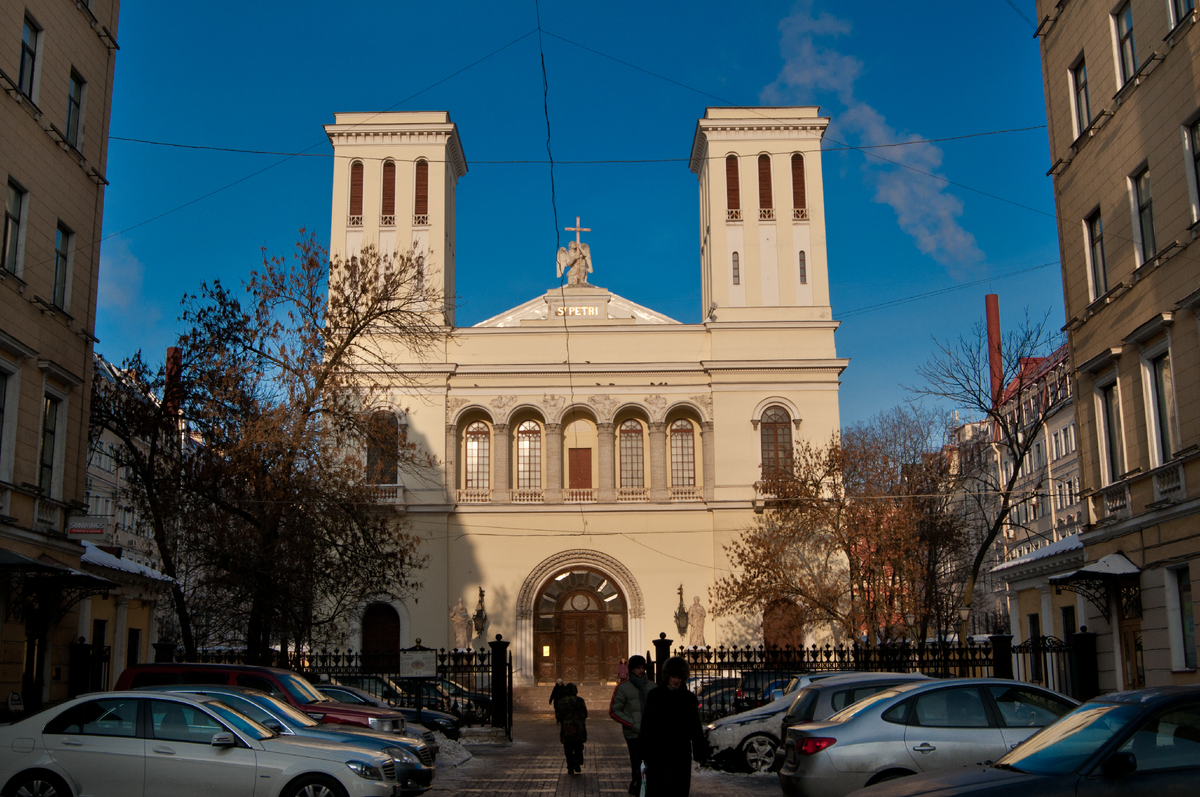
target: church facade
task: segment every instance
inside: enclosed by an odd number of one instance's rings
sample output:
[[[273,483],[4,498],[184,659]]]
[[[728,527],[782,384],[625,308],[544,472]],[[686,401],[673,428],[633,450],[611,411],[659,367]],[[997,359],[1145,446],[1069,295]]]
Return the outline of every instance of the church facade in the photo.
[[[520,683],[613,680],[619,659],[645,652],[661,631],[676,637],[674,616],[682,597],[709,605],[708,588],[730,568],[723,547],[755,522],[764,500],[757,486],[763,470],[788,460],[798,439],[824,442],[839,428],[838,379],[849,362],[836,356],[828,283],[820,146],[828,121],[813,107],[709,108],[697,124],[689,165],[698,178],[702,323],[682,323],[602,288],[605,265],[593,271],[584,229],[559,254],[560,283],[547,269],[547,292],[470,328],[455,326],[453,307],[444,308],[445,342],[424,362],[397,350],[392,401],[407,439],[438,457],[437,473],[397,476],[395,485],[382,485],[430,556],[420,592],[405,602],[383,599],[365,606],[347,641],[352,647],[378,653],[415,644],[450,648],[462,634],[462,600],[469,611],[483,607],[489,618],[484,634],[468,631],[476,648],[499,633],[512,642],[515,676]],[[372,243],[385,252],[411,250],[426,257],[424,274],[451,297],[487,287],[455,284],[455,193],[467,167],[457,127],[444,112],[341,114],[325,129],[335,150],[330,254],[345,257]],[[763,641],[761,617],[715,618],[710,610],[702,635],[708,646]]]

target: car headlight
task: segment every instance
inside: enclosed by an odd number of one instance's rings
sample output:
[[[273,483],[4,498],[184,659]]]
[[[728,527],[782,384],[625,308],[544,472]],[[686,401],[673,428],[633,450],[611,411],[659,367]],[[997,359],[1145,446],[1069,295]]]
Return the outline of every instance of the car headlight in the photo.
[[[383,775],[379,767],[362,761],[354,760],[347,762],[347,766],[360,777],[369,780],[383,781]]]
[[[395,761],[411,764],[420,764],[421,760],[417,755],[408,749],[397,747],[390,747],[385,750]]]
[[[374,717],[369,717],[369,726],[375,730],[385,732],[391,732],[393,729],[393,721],[389,719],[385,719]]]
[[[710,731],[710,732],[716,729],[717,725],[714,723],[710,723],[705,727],[706,731]]]

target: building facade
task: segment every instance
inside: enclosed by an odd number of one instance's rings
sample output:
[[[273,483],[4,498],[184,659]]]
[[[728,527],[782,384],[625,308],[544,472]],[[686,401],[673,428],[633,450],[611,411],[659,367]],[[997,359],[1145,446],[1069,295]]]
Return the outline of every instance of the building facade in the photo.
[[[1086,565],[1050,579],[1055,589],[1084,596],[1082,621],[1098,635],[1101,689],[1115,690],[1174,683],[1197,683],[1193,588],[1200,575],[1200,366],[1200,250],[1192,247],[1200,226],[1200,36],[1193,0],[1135,0],[1114,4],[1094,0],[1038,1],[1040,38],[1069,342],[1076,373],[1075,407],[1082,488],[1089,509],[1079,539]]]
[[[92,632],[80,625],[78,605],[89,593],[102,591],[113,584],[78,570],[85,548],[69,536],[70,516],[86,511],[85,494],[90,379],[109,122],[119,0],[81,0],[75,3],[29,0],[0,8],[0,84],[6,95],[0,103],[0,179],[4,179],[4,221],[0,236],[0,589],[0,695],[19,694],[27,709],[68,696],[71,642]]]
[[[619,658],[646,651],[654,637],[673,628],[679,590],[708,604],[708,588],[729,567],[723,546],[754,522],[761,468],[790,459],[795,440],[826,441],[838,427],[838,384],[847,361],[836,356],[827,274],[820,146],[828,121],[810,107],[790,108],[710,108],[696,126],[690,164],[699,181],[699,269],[703,298],[700,323],[681,323],[591,283],[574,270],[565,285],[554,278],[554,252],[544,252],[547,291],[507,312],[468,328],[455,326],[453,308],[431,308],[445,325],[445,339],[430,359],[394,352],[395,384],[389,395],[408,439],[436,456],[441,466],[435,471],[397,477],[387,489],[430,556],[421,591],[409,602],[380,601],[366,606],[346,642],[373,653],[413,644],[453,646],[450,607],[484,608],[490,619],[484,636],[470,630],[475,647],[499,633],[512,642],[517,680],[525,682],[614,679]],[[330,253],[346,256],[373,242],[384,252],[410,250],[424,258],[424,277],[455,297],[454,196],[468,170],[457,128],[446,113],[339,114],[326,131],[335,150]],[[710,619],[703,636],[707,645],[761,640],[761,618]],[[622,267],[619,254],[598,252],[594,280]],[[585,251],[574,240],[563,256]]]

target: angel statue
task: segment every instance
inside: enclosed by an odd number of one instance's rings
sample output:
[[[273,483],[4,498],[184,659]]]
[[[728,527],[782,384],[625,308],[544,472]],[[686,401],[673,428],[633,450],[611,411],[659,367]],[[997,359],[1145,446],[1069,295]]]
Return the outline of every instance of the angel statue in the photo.
[[[589,244],[575,241],[570,241],[568,247],[560,247],[557,253],[557,275],[560,279],[565,271],[569,271],[568,285],[587,285],[587,274],[593,271]]]

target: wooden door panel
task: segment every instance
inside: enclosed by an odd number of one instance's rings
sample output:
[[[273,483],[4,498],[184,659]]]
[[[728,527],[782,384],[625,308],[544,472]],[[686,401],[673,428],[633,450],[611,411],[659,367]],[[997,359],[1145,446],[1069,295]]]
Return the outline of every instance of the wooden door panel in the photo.
[[[591,465],[592,453],[590,448],[570,448],[569,453],[569,489],[590,489],[592,485]]]

